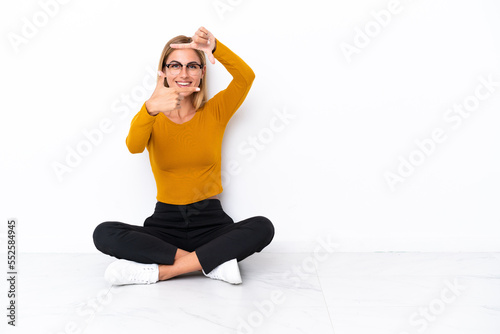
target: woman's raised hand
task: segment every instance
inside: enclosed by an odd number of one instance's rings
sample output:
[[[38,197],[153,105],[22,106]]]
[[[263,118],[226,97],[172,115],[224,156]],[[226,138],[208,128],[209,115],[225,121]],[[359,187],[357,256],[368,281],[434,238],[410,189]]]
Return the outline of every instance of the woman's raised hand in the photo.
[[[191,43],[173,44],[169,45],[173,48],[182,49],[190,48],[200,50],[204,52],[207,56],[209,60],[212,64],[215,64],[215,59],[212,53],[215,47],[215,37],[208,30],[201,26],[195,33],[192,38],[193,41]]]
[[[169,113],[174,110],[180,109],[180,104],[184,97],[183,92],[193,92],[200,91],[200,87],[171,87],[169,88],[164,86],[165,73],[159,71],[158,73],[159,75],[156,87],[150,99],[146,101],[146,108],[149,114],[154,116],[161,112],[165,113]]]

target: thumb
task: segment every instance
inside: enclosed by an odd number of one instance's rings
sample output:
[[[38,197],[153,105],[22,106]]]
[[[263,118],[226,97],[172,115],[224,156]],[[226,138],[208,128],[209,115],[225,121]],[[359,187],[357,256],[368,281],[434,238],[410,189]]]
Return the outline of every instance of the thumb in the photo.
[[[211,52],[207,54],[208,56],[208,60],[213,64],[215,64],[215,59],[212,53]]]
[[[166,88],[164,84],[164,80],[166,76],[164,72],[160,71],[157,71],[158,76],[157,81],[156,89],[161,88]]]

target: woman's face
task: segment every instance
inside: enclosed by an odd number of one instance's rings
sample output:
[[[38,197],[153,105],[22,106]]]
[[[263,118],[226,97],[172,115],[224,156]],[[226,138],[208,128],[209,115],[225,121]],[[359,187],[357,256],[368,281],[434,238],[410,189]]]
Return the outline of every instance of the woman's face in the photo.
[[[199,69],[195,64],[201,64],[200,58],[194,49],[176,49],[167,58],[166,64],[175,64],[174,66],[170,66],[170,69],[165,67],[164,69],[166,76],[168,87],[199,87],[201,80],[203,77],[205,72],[205,68]],[[182,65],[191,64],[188,66],[182,66],[179,73],[174,72],[180,68],[180,64],[184,64]],[[192,94],[191,92],[182,93],[184,96],[188,96]]]

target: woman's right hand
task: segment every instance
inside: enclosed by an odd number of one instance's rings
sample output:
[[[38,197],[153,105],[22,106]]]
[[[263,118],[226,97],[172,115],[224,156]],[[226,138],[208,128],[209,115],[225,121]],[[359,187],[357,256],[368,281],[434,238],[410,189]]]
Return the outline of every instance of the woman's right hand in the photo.
[[[174,110],[180,109],[180,104],[184,96],[179,93],[188,92],[195,92],[201,89],[197,87],[187,87],[183,88],[179,87],[172,88],[168,88],[164,86],[165,73],[158,71],[159,76],[157,82],[157,84],[153,93],[149,100],[146,101],[146,109],[150,115],[154,116],[161,112],[165,113],[169,113]]]

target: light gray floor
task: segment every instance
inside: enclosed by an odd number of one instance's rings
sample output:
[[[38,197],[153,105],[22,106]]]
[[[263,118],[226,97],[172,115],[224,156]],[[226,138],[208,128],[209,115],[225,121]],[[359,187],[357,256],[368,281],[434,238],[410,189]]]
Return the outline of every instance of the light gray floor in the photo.
[[[443,334],[500,334],[500,253],[355,253],[293,254],[266,253],[256,254],[240,263],[243,285],[234,286],[207,278],[200,273],[190,274],[152,285],[111,287],[103,279],[104,269],[115,259],[95,252],[95,254],[23,254],[19,256],[18,310],[17,329],[8,328],[4,319],[0,328],[7,328],[6,333],[68,334],[135,333],[246,333],[259,333],[412,334],[416,333]],[[5,281],[2,290],[6,291]]]

